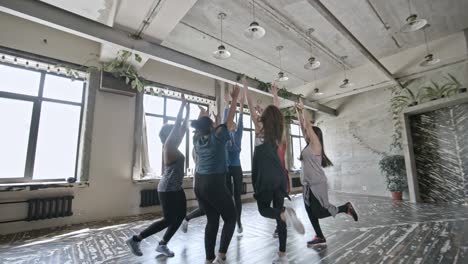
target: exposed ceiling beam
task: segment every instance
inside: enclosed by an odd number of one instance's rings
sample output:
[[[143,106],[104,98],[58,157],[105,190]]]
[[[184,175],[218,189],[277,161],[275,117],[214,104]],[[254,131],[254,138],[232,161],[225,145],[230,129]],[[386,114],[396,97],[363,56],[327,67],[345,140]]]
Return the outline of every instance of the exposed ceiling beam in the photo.
[[[364,56],[391,80],[396,84],[401,85],[398,81],[388,69],[363,45],[335,16],[320,0],[307,0],[311,6],[315,9],[335,28],[345,37],[346,37],[350,43],[356,47]]]
[[[6,13],[41,24],[94,41],[105,44],[111,44],[119,46],[149,55],[152,59],[212,78],[233,84],[237,83],[238,73],[232,71],[188,55],[166,47],[140,39],[133,39],[128,32],[115,29],[94,21],[45,3],[34,0],[18,0],[14,1],[6,0],[0,0],[0,11]],[[308,108],[336,116],[337,113],[335,109],[319,104],[307,105]],[[260,91],[251,87],[257,87],[258,82],[254,80],[249,80],[249,88],[254,91]]]

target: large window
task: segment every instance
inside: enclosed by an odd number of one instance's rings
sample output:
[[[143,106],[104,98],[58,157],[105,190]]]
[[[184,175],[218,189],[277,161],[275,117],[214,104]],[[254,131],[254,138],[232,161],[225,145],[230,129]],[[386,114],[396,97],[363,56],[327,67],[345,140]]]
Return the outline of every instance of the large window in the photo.
[[[251,170],[251,165],[253,153],[253,149],[252,147],[255,134],[255,130],[253,129],[251,120],[250,115],[249,115],[245,113],[243,115],[243,135],[241,145],[241,151],[240,156],[241,166],[244,172],[250,172]],[[238,119],[238,114],[237,112],[236,119],[237,121]]]
[[[0,64],[0,121],[2,128],[0,132],[0,182],[6,183],[40,181],[63,181],[70,177],[76,178],[80,129],[85,91],[85,84],[83,80],[74,80],[65,76],[37,69],[23,67],[18,65]]]
[[[290,128],[290,132],[291,144],[290,144],[292,152],[292,158],[293,162],[292,163],[293,169],[297,170],[301,168],[301,162],[299,159],[302,150],[305,146],[305,141],[304,141],[302,136],[301,135],[301,130],[299,125],[294,123],[291,123]]]
[[[180,107],[181,103],[180,99],[144,94],[144,107],[147,129],[148,150],[150,165],[155,176],[161,176],[163,167],[162,158],[162,144],[159,138],[159,132],[162,126],[166,123],[174,123]],[[179,149],[186,156],[186,166],[185,170],[187,175],[192,175],[195,169],[195,163],[192,156],[193,144],[192,140],[193,130],[191,126],[183,139]],[[208,108],[208,104],[195,102],[190,102],[190,120],[197,119],[200,111],[198,105]]]

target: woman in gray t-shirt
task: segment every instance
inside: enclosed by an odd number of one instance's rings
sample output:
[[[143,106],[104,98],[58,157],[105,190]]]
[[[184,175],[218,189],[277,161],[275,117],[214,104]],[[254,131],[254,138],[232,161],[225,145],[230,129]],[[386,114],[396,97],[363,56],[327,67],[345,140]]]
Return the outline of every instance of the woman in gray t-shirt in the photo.
[[[322,131],[317,127],[313,126],[304,110],[303,112],[304,107],[301,99],[296,108],[302,131],[307,143],[306,147],[302,150],[300,158],[302,166],[301,171],[301,182],[303,186],[303,196],[306,210],[312,225],[316,233],[316,237],[306,243],[308,246],[312,246],[326,243],[326,240],[321,230],[318,219],[334,216],[339,213],[345,213],[351,215],[357,222],[358,216],[352,204],[348,202],[341,206],[337,207],[330,203],[328,199],[328,190],[327,179],[322,167],[332,166],[332,164],[325,154],[323,144]]]
[[[189,117],[189,105],[182,94],[182,101],[175,124],[165,124],[161,129],[159,136],[163,144],[163,156],[164,170],[163,175],[158,185],[158,194],[163,213],[163,218],[153,223],[140,233],[127,240],[127,243],[135,255],[140,256],[142,255],[139,245],[142,240],[167,228],[162,240],[160,241],[156,251],[168,257],[173,257],[174,253],[166,246],[181,224],[186,214],[186,197],[182,186],[184,175],[184,169],[185,157],[178,149],[187,130],[187,125]],[[181,118],[186,107],[186,115],[184,120]]]

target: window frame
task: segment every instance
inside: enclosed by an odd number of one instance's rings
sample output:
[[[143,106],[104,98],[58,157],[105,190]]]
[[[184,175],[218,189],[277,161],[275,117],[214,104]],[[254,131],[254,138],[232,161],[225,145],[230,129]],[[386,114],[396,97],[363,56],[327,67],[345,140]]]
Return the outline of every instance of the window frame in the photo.
[[[301,169],[299,168],[295,168],[294,165],[294,161],[298,156],[295,155],[294,148],[293,139],[299,139],[300,148],[299,152],[301,152],[303,148],[302,143],[304,138],[302,134],[302,131],[300,125],[295,122],[291,122],[289,125],[289,134],[290,140],[289,138],[290,143],[291,155],[292,158],[291,167],[290,169]],[[292,131],[291,126],[294,125],[298,126],[298,128],[299,134],[293,134]]]
[[[253,124],[251,116],[249,112],[244,111],[243,114],[245,118],[246,115],[250,117],[250,128],[243,127],[243,132],[245,131],[249,132],[250,148],[250,159],[252,162],[254,149],[253,144],[254,143],[253,136],[255,136],[255,129],[253,126]],[[238,116],[240,112],[240,108],[239,105],[236,111],[235,119],[236,121],[238,120]],[[252,168],[249,169],[251,170],[244,170],[244,167],[242,172],[245,174],[246,173],[250,173],[252,172]],[[243,136],[242,140],[245,140]],[[242,148],[241,151],[244,151]],[[242,163],[241,166],[242,168]]]
[[[152,113],[144,112],[144,116],[150,116],[158,118],[162,118],[163,125],[171,121],[175,121],[177,117],[167,116],[167,99],[178,101],[182,100],[179,98],[166,95],[151,95],[150,91],[145,91],[143,96],[155,96],[164,98],[163,114],[156,114]],[[188,128],[185,134],[185,144],[186,142],[185,152],[184,177],[189,177],[188,171],[190,164],[190,159],[191,155],[190,150],[190,144],[189,140],[191,140],[190,134],[190,130]],[[210,103],[197,102],[186,100],[191,104],[196,105],[200,105],[207,108],[208,113],[210,110]],[[159,165],[162,171],[163,167],[162,158]],[[156,175],[156,179],[160,179],[163,175]],[[143,176],[139,177],[143,179]],[[149,133],[147,130],[147,135]],[[144,97],[143,100],[144,103]],[[161,151],[162,154],[162,148]],[[211,99],[206,99],[209,100]]]
[[[33,103],[29,133],[25,165],[23,177],[7,178],[0,178],[0,184],[12,183],[26,183],[49,182],[59,182],[66,181],[67,178],[72,177],[79,183],[78,175],[80,152],[80,146],[82,138],[83,122],[86,95],[87,81],[85,78],[74,78],[74,80],[83,81],[83,89],[81,101],[80,103],[57,99],[47,98],[43,97],[46,75],[52,75],[64,78],[73,79],[65,74],[61,74],[51,71],[2,62],[0,62],[0,65],[40,73],[39,88],[37,96],[16,93],[12,92],[0,91],[0,98],[3,98],[13,100],[19,100]],[[79,122],[78,139],[76,143],[76,153],[74,173],[75,174],[61,178],[33,179],[38,136],[42,104],[44,102],[49,102],[76,106],[80,106],[80,115]]]

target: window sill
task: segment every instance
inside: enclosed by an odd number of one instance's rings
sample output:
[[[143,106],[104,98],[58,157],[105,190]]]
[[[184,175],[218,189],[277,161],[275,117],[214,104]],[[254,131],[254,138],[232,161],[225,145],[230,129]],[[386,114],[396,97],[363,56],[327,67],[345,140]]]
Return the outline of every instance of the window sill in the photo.
[[[52,182],[36,182],[14,183],[4,183],[0,184],[0,192],[19,191],[29,191],[42,189],[53,188],[74,188],[72,187],[84,188],[89,187],[89,182],[81,182],[69,183],[65,181],[56,181]]]
[[[161,177],[153,178],[155,177],[145,177],[147,178],[137,179],[133,179],[133,183],[138,185],[139,184],[152,184],[159,183]],[[192,181],[192,180],[194,176],[192,175],[186,176],[188,175],[184,176],[184,181],[188,181],[186,180]]]

